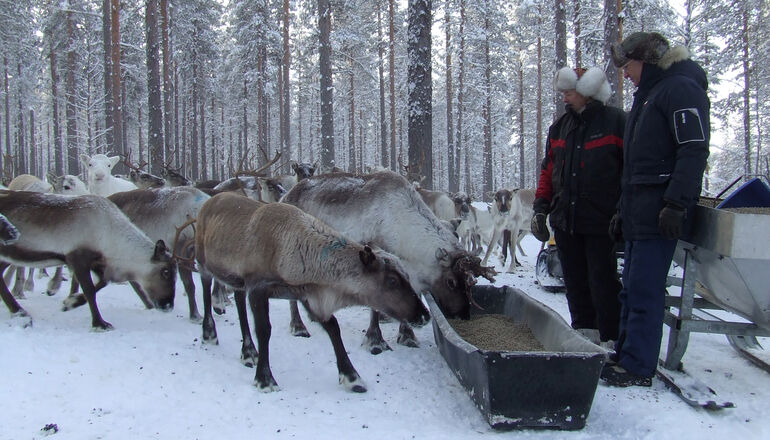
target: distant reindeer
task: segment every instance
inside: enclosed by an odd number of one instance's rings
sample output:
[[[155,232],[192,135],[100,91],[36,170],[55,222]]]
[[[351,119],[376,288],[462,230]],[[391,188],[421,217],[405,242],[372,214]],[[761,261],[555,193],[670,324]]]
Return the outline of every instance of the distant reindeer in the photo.
[[[255,384],[262,391],[273,391],[278,389],[269,365],[269,342],[271,330],[268,309],[268,298],[296,299],[301,301],[312,318],[320,323],[330,337],[337,360],[340,381],[349,391],[366,392],[366,387],[350,361],[341,338],[339,326],[333,314],[338,309],[353,305],[366,305],[382,311],[397,319],[423,325],[429,318],[427,310],[409,283],[406,274],[395,256],[357,243],[295,207],[281,203],[263,204],[227,192],[213,197],[203,205],[199,214],[195,254],[200,267],[204,291],[211,289],[211,276],[235,289],[241,323],[243,340],[242,357],[257,356]],[[255,332],[259,348],[258,357],[249,334],[244,297],[247,293],[255,323]],[[217,335],[212,321],[204,320],[204,341],[215,342]]]
[[[313,176],[315,172],[317,165],[304,162],[300,163],[293,161],[291,162],[292,174],[288,175],[280,175],[273,178],[280,184],[284,191],[288,191],[298,182],[302,180]]]
[[[129,155],[126,155],[123,160],[124,165],[129,169],[129,173],[126,175],[121,177],[137,186],[138,189],[159,188],[166,186],[166,180],[162,177],[154,175],[142,169],[144,167],[148,165],[147,162],[143,162],[138,165],[134,165],[131,161]]]
[[[183,175],[179,173],[179,169],[175,170],[170,168],[167,164],[161,171],[161,175],[166,181],[166,186],[192,186],[192,182],[187,178]]]
[[[344,173],[315,176],[298,183],[282,200],[318,218],[352,239],[362,243],[370,243],[396,255],[403,261],[411,283],[417,292],[430,292],[450,317],[468,317],[470,307],[471,289],[480,275],[493,281],[494,269],[480,266],[480,260],[460,247],[457,237],[440,222],[411,184],[399,174],[387,171],[369,175],[359,176]],[[390,348],[381,336],[378,313],[372,313],[365,343],[371,353],[376,354]],[[403,323],[399,329],[398,342],[405,345],[417,346],[413,330]],[[304,326],[300,320],[292,323],[292,330]]]
[[[486,264],[498,241],[502,238],[502,263],[506,262],[508,249],[510,246],[511,260],[507,272],[511,273],[515,271],[517,262],[514,250],[521,238],[519,233],[525,228],[524,224],[532,219],[532,202],[525,206],[522,198],[517,193],[523,190],[516,189],[512,190],[501,189],[492,194],[494,199],[490,210],[493,222],[493,233],[488,245],[482,264]],[[524,197],[529,197],[525,192]]]
[[[136,185],[129,181],[112,175],[112,171],[114,167],[120,160],[120,156],[113,156],[109,157],[103,154],[96,154],[92,156],[81,154],[79,158],[87,171],[87,187],[91,193],[99,196],[106,197],[116,192],[127,191],[138,189]]]
[[[84,195],[90,193],[86,185],[78,176],[70,175],[57,176],[51,173],[48,173],[47,178],[48,182],[53,186],[53,192],[58,194],[69,195]]]
[[[111,330],[113,326],[102,318],[96,303],[96,292],[110,282],[135,281],[158,308],[165,310],[173,309],[176,267],[162,239],[155,243],[140,230],[111,202],[104,198],[92,195],[72,196],[26,192],[0,191],[0,210],[16,227],[20,234],[19,240],[13,244],[0,246],[0,273],[11,264],[40,268],[67,264],[82,287],[91,312],[93,329]],[[31,318],[10,293],[4,281],[0,280],[0,294],[12,315],[26,318],[25,327],[32,324]],[[95,286],[91,276],[92,272],[98,274],[99,282]]]

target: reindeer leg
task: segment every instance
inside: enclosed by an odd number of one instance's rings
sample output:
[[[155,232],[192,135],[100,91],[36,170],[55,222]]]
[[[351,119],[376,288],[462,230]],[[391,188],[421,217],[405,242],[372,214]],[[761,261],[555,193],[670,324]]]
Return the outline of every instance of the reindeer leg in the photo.
[[[61,287],[63,279],[63,266],[58,266],[56,269],[53,277],[49,279],[47,286],[46,293],[48,296],[52,296],[56,294]]]
[[[253,368],[258,361],[258,352],[251,337],[246,304],[246,293],[242,290],[235,290],[234,296],[239,319],[240,327],[242,335],[241,363],[247,367]]]
[[[516,245],[518,249],[522,256],[527,256],[521,245],[521,242],[526,235],[528,233],[524,230],[520,230],[519,233],[518,238],[516,242]]]
[[[365,335],[365,339],[362,344],[371,354],[376,355],[388,350],[392,350],[390,346],[384,340],[379,324],[379,314],[376,310],[372,309],[370,315],[370,323]]]
[[[63,300],[62,311],[68,311],[83,305],[87,303],[85,296],[81,293],[79,295],[78,291],[80,286],[76,276],[72,276],[69,296]]]
[[[5,279],[0,279],[0,295],[11,313],[12,317],[19,317],[25,320],[23,327],[32,327],[32,319],[28,314],[19,304],[9,290],[4,280]],[[6,263],[0,263],[0,274],[10,266]],[[10,270],[14,270],[12,266]]]
[[[218,345],[217,333],[215,323],[212,312],[212,277],[201,269],[200,276],[202,288],[203,299],[204,315],[202,323],[202,339],[204,343]]]
[[[399,331],[398,335],[397,342],[402,345],[413,348],[418,348],[419,346],[416,336],[413,330],[409,324],[402,322],[399,326]]]
[[[76,251],[67,255],[67,262],[73,269],[75,276],[82,287],[92,315],[92,328],[100,330],[112,330],[113,326],[102,318],[96,302],[96,294],[97,288],[93,283],[91,276],[91,267],[95,257],[90,251]],[[103,286],[101,279],[99,285]]]
[[[508,249],[511,255],[511,261],[507,270],[508,273],[514,273],[516,269],[518,262],[515,255],[515,248],[514,244],[511,240],[512,237],[518,237],[519,232],[518,228],[508,231],[508,238],[509,236],[508,245]]]
[[[495,228],[493,235],[487,247],[487,250],[484,258],[482,261],[481,265],[486,266],[489,257],[497,244],[498,239],[499,240],[500,236],[500,232]]]
[[[20,266],[15,266],[15,279],[13,287],[12,292],[14,296],[19,299],[24,299],[26,298],[23,292],[23,289],[25,281],[25,268]]]
[[[202,318],[198,311],[195,295],[195,286],[192,277],[192,273],[189,269],[181,267],[181,264],[178,270],[179,276],[184,286],[186,294],[188,298],[189,312],[189,320],[196,323],[201,322]]]
[[[501,255],[501,261],[503,265],[505,265],[511,244],[511,231],[508,229],[503,230],[503,234],[501,250],[502,254]]]
[[[269,363],[269,341],[271,334],[271,326],[269,318],[269,309],[268,292],[263,289],[253,289],[249,291],[249,301],[254,318],[255,324],[255,333],[257,338],[259,354],[257,362],[255,378],[255,384],[260,391],[265,392],[270,392],[280,390],[272,374]]]
[[[227,291],[221,283],[214,281],[213,299],[214,301],[213,305],[213,309],[218,315],[222,315],[226,313],[227,295]]]
[[[298,305],[296,300],[290,300],[290,310],[291,316],[290,327],[290,331],[293,336],[300,337],[310,337],[310,334],[303,322],[300,314],[298,309]]]
[[[25,281],[23,286],[23,290],[26,292],[32,292],[34,289],[34,276],[35,268],[31,267],[28,269],[28,273]]]
[[[339,325],[333,314],[328,320],[319,322],[330,337],[336,357],[339,375],[339,383],[343,385],[346,389],[353,392],[362,393],[367,391],[366,386],[353,366],[348,356],[341,337]]]

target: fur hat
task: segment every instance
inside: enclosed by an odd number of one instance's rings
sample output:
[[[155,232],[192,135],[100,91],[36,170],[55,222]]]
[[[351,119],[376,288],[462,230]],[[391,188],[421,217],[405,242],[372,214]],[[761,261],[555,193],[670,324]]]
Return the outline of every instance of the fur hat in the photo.
[[[557,90],[562,92],[570,90],[575,90],[581,95],[585,97],[594,99],[605,104],[611,96],[611,89],[609,84],[603,71],[595,66],[587,70],[580,68],[576,69],[572,69],[568,67],[564,67],[556,73],[554,83]]]
[[[620,67],[632,60],[638,60],[650,64],[657,64],[670,47],[668,40],[660,34],[656,32],[635,32],[625,38],[622,42],[613,44],[611,48],[612,56],[615,66]]]

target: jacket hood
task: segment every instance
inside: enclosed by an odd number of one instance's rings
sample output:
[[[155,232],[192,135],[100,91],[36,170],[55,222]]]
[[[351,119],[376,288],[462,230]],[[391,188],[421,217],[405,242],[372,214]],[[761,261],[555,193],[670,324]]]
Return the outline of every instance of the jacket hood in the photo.
[[[683,46],[677,46],[667,51],[657,65],[663,70],[664,75],[681,75],[686,76],[692,79],[701,87],[706,91],[708,88],[708,81],[706,73],[703,68],[691,59],[689,50]]]

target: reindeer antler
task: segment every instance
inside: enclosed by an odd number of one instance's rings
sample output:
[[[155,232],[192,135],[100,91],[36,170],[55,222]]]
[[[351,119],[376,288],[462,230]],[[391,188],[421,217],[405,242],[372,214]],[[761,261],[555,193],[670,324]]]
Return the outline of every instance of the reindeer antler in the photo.
[[[132,169],[137,172],[141,172],[141,168],[145,167],[148,163],[145,161],[141,162],[138,166],[132,164],[131,160],[130,159],[130,152],[127,152],[123,157],[123,162],[126,167],[130,169]]]
[[[177,249],[180,236],[183,230],[189,226],[192,226],[193,230],[193,236],[195,233],[195,229],[194,224],[198,220],[187,215],[187,221],[183,224],[176,228],[176,232],[172,249],[172,258],[176,261],[178,265],[182,265],[188,268],[192,271],[197,272],[195,261],[194,257],[188,257],[177,254]]]
[[[460,276],[465,286],[467,295],[470,303],[482,310],[484,309],[476,303],[472,296],[471,289],[477,282],[477,277],[481,276],[492,282],[496,281],[493,276],[497,274],[493,267],[482,266],[480,257],[466,255],[462,255],[455,260],[453,268],[453,272]]]
[[[281,152],[276,151],[274,158],[267,163],[261,167],[255,170],[242,170],[242,161],[239,167],[239,171],[235,172],[236,182],[241,190],[245,196],[246,194],[239,177],[243,175],[255,177],[257,183],[258,189],[260,184],[258,179],[259,173],[263,171],[273,165],[281,156]],[[261,190],[260,192],[259,198],[261,202]]]

